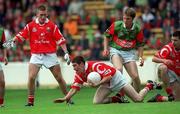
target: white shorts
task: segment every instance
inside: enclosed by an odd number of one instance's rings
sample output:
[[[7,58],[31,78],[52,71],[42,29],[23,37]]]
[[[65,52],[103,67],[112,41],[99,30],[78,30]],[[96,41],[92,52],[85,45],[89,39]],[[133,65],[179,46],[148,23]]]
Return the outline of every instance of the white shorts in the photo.
[[[180,83],[180,76],[179,76],[173,71],[168,69],[168,70],[167,74],[168,72],[169,82],[170,84],[176,81],[179,83]]]
[[[2,69],[2,65],[1,64],[3,63],[0,63],[0,71],[4,70]]]
[[[127,83],[128,85],[128,82],[125,76],[123,76],[123,74],[118,70],[117,69],[115,74],[110,81],[110,89],[114,92],[119,92]]]
[[[56,53],[53,53],[49,54],[32,54],[31,58],[30,59],[30,63],[39,65],[41,68],[42,65],[47,68],[49,68],[58,64],[59,64],[58,59]]]
[[[180,76],[179,76],[173,71],[169,69],[168,69],[166,74],[168,75],[165,75],[169,77],[169,84],[170,84],[176,81],[179,83],[180,83]],[[161,65],[165,65],[161,63],[157,64],[156,68],[157,66],[156,70],[157,69],[156,73],[158,74],[158,70]]]
[[[121,57],[123,60],[123,64],[131,61],[135,61],[136,57],[137,59],[136,52],[135,50],[131,50],[127,51],[119,50],[116,49],[111,47],[110,50],[110,60],[112,63],[112,57],[113,55],[117,55]]]

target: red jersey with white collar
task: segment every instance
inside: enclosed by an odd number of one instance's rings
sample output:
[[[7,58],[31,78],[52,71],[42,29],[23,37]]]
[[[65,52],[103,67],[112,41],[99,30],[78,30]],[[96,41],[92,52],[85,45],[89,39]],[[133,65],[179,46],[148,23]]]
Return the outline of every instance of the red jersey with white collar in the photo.
[[[104,77],[110,76],[114,76],[114,75],[116,71],[116,69],[102,62],[88,61],[90,62],[86,62],[85,67],[85,72],[81,74],[77,74],[76,72],[73,84],[72,83],[71,88],[78,89],[76,90],[80,90],[80,89],[84,82],[87,82],[87,77],[89,73],[94,71],[99,73],[101,77],[102,80]]]
[[[173,61],[174,65],[173,66],[169,66],[167,65],[168,68],[173,71],[179,76],[180,76],[180,51],[176,51],[174,45],[171,43],[170,43],[166,45],[158,52],[158,57],[162,59],[168,59],[172,61]]]
[[[56,52],[57,45],[60,45],[65,43],[66,41],[58,28],[53,22],[47,19],[43,25],[39,24],[38,18],[34,20],[26,25],[23,30],[20,31],[16,36],[16,37],[19,41],[23,41],[24,40],[29,39],[30,43],[31,53],[52,53]],[[23,38],[23,39],[21,38],[22,36]]]

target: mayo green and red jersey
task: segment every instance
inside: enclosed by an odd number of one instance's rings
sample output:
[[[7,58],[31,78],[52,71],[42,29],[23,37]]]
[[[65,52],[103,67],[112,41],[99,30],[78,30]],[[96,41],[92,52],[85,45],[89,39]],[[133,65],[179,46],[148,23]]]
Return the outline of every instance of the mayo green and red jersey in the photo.
[[[85,63],[85,72],[80,74],[78,74],[76,73],[74,77],[74,81],[72,85],[71,84],[71,88],[75,89],[80,90],[80,89],[85,81],[86,83],[87,81],[87,77],[89,73],[94,71],[100,74],[102,80],[104,77],[110,76],[114,76],[115,72],[116,74],[116,69],[102,62],[90,61],[89,61]]]
[[[129,50],[139,47],[144,46],[143,35],[143,31],[141,29],[139,24],[135,22],[134,22],[132,27],[131,29],[127,29],[125,26],[124,22],[122,21],[117,21],[115,22],[108,28],[104,34],[106,38],[110,39],[109,44],[109,46],[117,49],[124,50]]]

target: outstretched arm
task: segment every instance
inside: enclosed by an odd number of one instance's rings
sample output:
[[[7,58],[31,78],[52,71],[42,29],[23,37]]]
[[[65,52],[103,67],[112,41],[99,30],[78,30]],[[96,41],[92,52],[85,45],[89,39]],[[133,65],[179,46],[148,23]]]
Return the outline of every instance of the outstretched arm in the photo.
[[[54,103],[63,103],[65,101],[69,102],[70,99],[76,94],[77,90],[78,89],[74,89],[72,88],[64,98],[59,98],[54,100]]]

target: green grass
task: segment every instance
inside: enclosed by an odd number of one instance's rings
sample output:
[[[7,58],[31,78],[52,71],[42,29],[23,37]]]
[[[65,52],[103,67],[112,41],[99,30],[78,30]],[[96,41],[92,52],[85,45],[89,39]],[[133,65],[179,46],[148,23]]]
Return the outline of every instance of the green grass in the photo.
[[[55,98],[62,97],[58,89],[37,89],[36,91],[35,106],[33,107],[26,107],[24,106],[26,102],[27,90],[6,90],[5,105],[5,107],[1,108],[0,109],[0,114],[180,114],[180,102],[174,102],[154,103],[146,103],[147,99],[151,98],[157,91],[151,92],[147,95],[144,101],[144,103],[132,103],[132,102],[128,104],[111,104],[93,105],[92,102],[93,97],[95,90],[96,89],[88,88],[83,88],[81,91],[74,96],[73,101],[76,103],[72,106],[69,106],[65,104],[67,103],[58,104],[54,104],[53,101]],[[160,92],[165,95],[166,94],[161,91]]]

